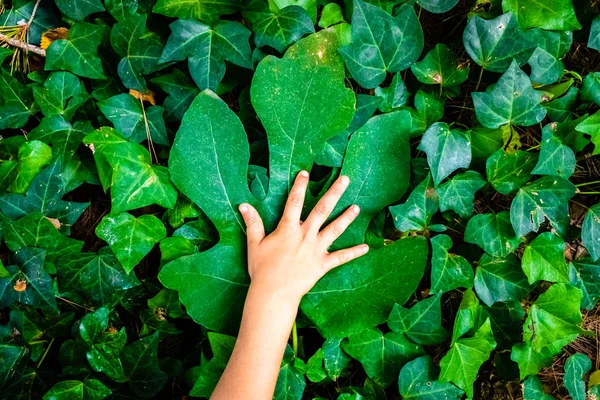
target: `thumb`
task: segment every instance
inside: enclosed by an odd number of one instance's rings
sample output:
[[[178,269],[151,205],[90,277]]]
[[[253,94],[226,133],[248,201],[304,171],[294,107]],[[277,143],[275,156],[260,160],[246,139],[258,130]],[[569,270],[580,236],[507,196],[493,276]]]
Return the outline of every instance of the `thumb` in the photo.
[[[239,207],[240,212],[243,218],[246,225],[247,231],[247,235],[248,247],[251,248],[256,246],[262,241],[265,236],[265,232],[263,223],[261,218],[258,212],[254,207],[247,203],[242,203]]]

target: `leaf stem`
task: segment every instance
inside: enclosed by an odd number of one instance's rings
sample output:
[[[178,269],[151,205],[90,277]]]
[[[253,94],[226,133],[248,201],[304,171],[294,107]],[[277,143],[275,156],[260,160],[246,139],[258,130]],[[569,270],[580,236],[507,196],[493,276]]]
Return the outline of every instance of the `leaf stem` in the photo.
[[[297,356],[298,344],[297,325],[296,321],[294,321],[292,328],[292,345],[293,351],[295,356]]]
[[[600,181],[593,181],[591,182],[587,182],[574,185],[577,187],[592,185],[595,184],[599,184],[600,182]]]
[[[600,194],[600,192],[579,192],[576,194],[580,194],[595,195]]]
[[[483,71],[483,67],[481,67],[479,76],[478,81],[476,86],[475,91],[478,91],[478,89],[480,85],[482,79]]]
[[[47,348],[38,364],[36,368],[38,368],[38,370],[46,357],[55,339],[56,338],[52,338]]]

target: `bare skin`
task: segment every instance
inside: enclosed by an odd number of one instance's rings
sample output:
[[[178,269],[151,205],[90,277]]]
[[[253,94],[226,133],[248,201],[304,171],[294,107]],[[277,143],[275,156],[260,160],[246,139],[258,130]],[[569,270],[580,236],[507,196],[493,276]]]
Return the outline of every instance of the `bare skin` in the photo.
[[[351,206],[322,230],[323,225],[350,183],[347,176],[340,177],[320,200],[305,221],[300,220],[309,178],[307,171],[302,171],[297,176],[288,198],[282,218],[277,228],[270,235],[265,235],[263,223],[257,211],[248,204],[242,204],[239,208],[247,227],[248,253],[248,268],[251,282],[245,304],[239,334],[230,360],[212,395],[210,400],[225,400],[238,399],[265,400],[272,399],[281,362],[302,296],[308,292],[322,276],[332,269],[363,255],[369,250],[367,245],[360,245],[330,253],[327,250],[355,219],[359,212],[358,206]]]

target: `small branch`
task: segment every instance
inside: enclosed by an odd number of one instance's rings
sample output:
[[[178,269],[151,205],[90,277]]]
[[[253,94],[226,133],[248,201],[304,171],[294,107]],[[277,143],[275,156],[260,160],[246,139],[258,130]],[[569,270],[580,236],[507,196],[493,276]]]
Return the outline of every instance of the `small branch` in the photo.
[[[21,41],[7,36],[3,34],[0,34],[0,42],[4,42],[12,46],[23,49],[30,52],[37,54],[43,57],[47,56],[46,55],[46,51],[40,47],[27,43]]]
[[[27,24],[28,28],[30,27],[36,14],[38,8],[40,3],[41,3],[41,0],[37,0],[37,1],[35,5],[29,20]]]

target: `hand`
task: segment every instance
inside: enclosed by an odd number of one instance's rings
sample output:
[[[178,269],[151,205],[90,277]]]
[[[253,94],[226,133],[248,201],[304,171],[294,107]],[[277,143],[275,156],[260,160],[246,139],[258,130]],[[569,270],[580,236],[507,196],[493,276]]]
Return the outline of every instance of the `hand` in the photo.
[[[300,220],[309,179],[309,174],[303,170],[297,176],[288,198],[283,215],[277,228],[266,237],[261,217],[250,204],[241,204],[239,208],[247,227],[248,255],[248,269],[251,280],[251,287],[264,295],[274,295],[284,301],[299,303],[302,296],[308,292],[322,276],[332,269],[363,255],[368,251],[368,246],[364,244],[330,253],[327,250],[355,219],[359,213],[359,207],[355,205],[348,208],[341,215],[321,231],[321,228],[333,210],[350,183],[348,176],[340,176],[320,200],[305,221]]]

